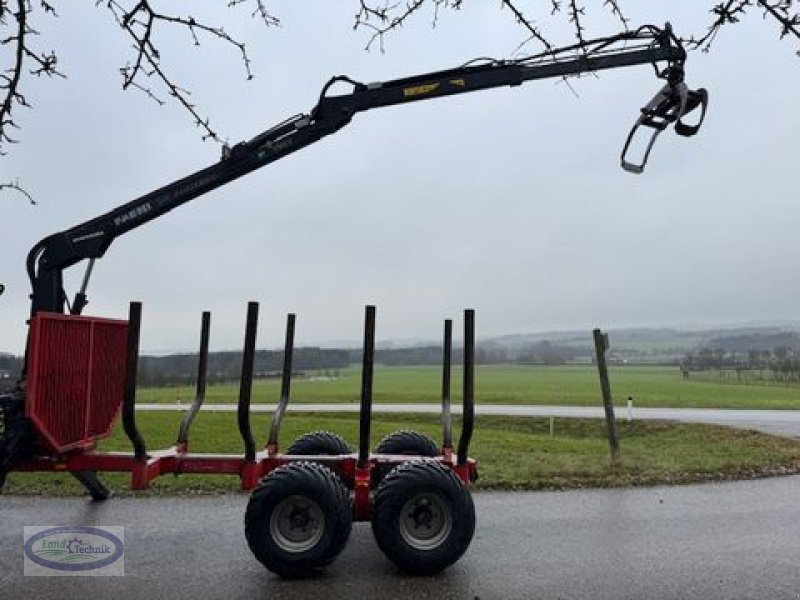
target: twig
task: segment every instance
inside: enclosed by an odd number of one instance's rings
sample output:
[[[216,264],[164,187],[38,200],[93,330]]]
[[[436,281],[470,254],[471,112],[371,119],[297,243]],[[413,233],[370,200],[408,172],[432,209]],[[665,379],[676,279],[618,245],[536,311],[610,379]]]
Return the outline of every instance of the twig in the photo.
[[[403,12],[393,18],[391,14],[400,4],[384,4],[382,8],[375,5],[370,6],[366,0],[360,0],[360,8],[353,27],[354,31],[360,27],[366,27],[373,30],[373,34],[367,43],[364,49],[369,50],[375,41],[378,40],[381,53],[385,51],[384,44],[384,34],[399,28],[418,10],[425,4],[428,0],[411,0],[405,4]],[[438,8],[442,5],[448,6],[452,4],[461,5],[460,0],[453,2],[446,0],[433,0],[435,5],[434,23],[438,15]],[[377,26],[370,22],[370,18],[374,18],[384,25]]]
[[[698,37],[693,36],[685,40],[690,47],[700,49],[705,52],[709,51],[721,28],[726,25],[739,23],[749,7],[758,6],[765,10],[765,14],[775,19],[781,25],[781,39],[790,34],[800,40],[800,14],[796,9],[800,3],[796,0],[727,0],[713,6],[710,12],[715,17],[702,36]]]
[[[57,69],[57,57],[55,52],[36,52],[31,45],[31,38],[40,35],[31,25],[30,16],[35,9],[29,0],[0,0],[0,27],[8,26],[14,29],[8,36],[0,38],[0,49],[8,45],[12,59],[11,66],[0,73],[0,139],[0,156],[6,155],[4,145],[18,143],[17,139],[11,135],[10,130],[20,129],[12,114],[15,107],[31,107],[21,88],[24,74],[40,76],[45,75],[49,77],[55,76],[64,77]],[[54,6],[45,0],[41,0],[38,7],[46,14],[57,16]],[[15,22],[16,26],[10,25],[9,22]]]
[[[19,184],[19,180],[18,179],[11,182],[4,183],[0,183],[0,192],[5,189],[13,190],[21,194],[29,200],[30,204],[34,205],[38,204],[33,198],[30,193]]]
[[[240,56],[247,80],[252,79],[251,61],[244,43],[234,38],[221,27],[199,21],[190,15],[171,15],[158,12],[148,0],[140,0],[127,9],[120,0],[96,0],[96,5],[104,4],[113,15],[117,25],[132,38],[135,58],[119,70],[123,78],[123,90],[133,88],[142,92],[160,105],[166,103],[151,87],[143,83],[142,79],[155,78],[166,89],[166,95],[176,100],[191,116],[196,126],[203,130],[202,139],[220,140],[216,131],[211,128],[209,118],[201,116],[195,104],[189,101],[190,91],[175,80],[162,65],[160,52],[153,41],[154,31],[161,25],[182,27],[187,30],[194,45],[201,45],[201,34],[236,48]],[[281,22],[268,12],[264,0],[253,0],[253,17],[258,17],[268,26],[277,26]],[[250,0],[229,0],[228,7],[250,4]]]

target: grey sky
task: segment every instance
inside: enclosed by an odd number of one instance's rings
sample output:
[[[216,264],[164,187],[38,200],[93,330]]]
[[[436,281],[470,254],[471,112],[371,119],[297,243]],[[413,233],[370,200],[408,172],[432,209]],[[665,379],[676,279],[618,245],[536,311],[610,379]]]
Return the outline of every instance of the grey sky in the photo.
[[[117,240],[96,267],[86,314],[124,318],[129,299],[144,301],[143,349],[161,351],[196,347],[201,310],[213,310],[212,347],[240,347],[247,300],[262,301],[259,346],[279,346],[285,312],[297,311],[300,343],[359,338],[364,303],[377,303],[379,338],[436,337],[443,317],[458,317],[463,306],[476,308],[479,336],[552,329],[686,324],[798,318],[800,284],[791,267],[800,212],[793,184],[798,166],[795,141],[800,125],[800,62],[791,43],[778,43],[776,26],[753,15],[742,24],[725,30],[710,54],[692,53],[686,67],[688,84],[708,87],[712,102],[704,131],[692,140],[664,134],[644,175],[635,177],[618,169],[618,153],[639,108],[661,87],[649,67],[637,67],[571,81],[578,98],[564,84],[546,81],[366,113],[338,134],[195,201]],[[26,91],[36,108],[20,114],[22,143],[0,162],[0,180],[18,175],[40,203],[36,208],[13,196],[0,196],[0,279],[8,288],[0,303],[0,350],[23,351],[29,289],[23,262],[30,247],[43,236],[67,228],[218,160],[219,148],[203,141],[177,105],[160,108],[138,93],[121,93],[117,70],[130,49],[108,15],[89,3],[70,3],[60,18],[43,24],[44,49],[58,48],[68,81],[28,81]],[[523,35],[496,2],[470,3],[459,13],[445,13],[434,31],[426,16],[387,39],[387,53],[363,51],[369,33],[351,31],[355,2],[273,3],[284,27],[266,30],[245,12],[217,9],[228,30],[249,41],[256,78],[246,83],[235,53],[210,42],[195,50],[181,30],[163,38],[163,61],[189,88],[216,128],[235,143],[313,105],[322,82],[343,72],[368,82],[455,66],[475,56],[508,56]],[[672,21],[678,32],[698,32],[707,21],[707,2],[665,1],[628,4],[632,23]],[[544,21],[553,42],[572,43],[567,24]],[[594,36],[617,31],[614,22],[602,16],[590,23]],[[71,297],[83,270],[72,268],[66,286]]]

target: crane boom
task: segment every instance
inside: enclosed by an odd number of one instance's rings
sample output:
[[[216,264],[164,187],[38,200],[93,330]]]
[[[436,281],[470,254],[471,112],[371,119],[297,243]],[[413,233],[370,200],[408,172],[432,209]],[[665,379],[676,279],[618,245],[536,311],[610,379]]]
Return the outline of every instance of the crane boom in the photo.
[[[489,60],[485,62],[383,82],[364,84],[343,76],[334,77],[324,86],[317,104],[309,113],[295,115],[258,135],[231,148],[224,146],[221,161],[148,193],[95,218],[45,238],[35,245],[28,255],[27,268],[32,284],[31,314],[41,311],[63,312],[67,301],[63,288],[63,270],[85,259],[90,260],[83,284],[69,310],[78,315],[86,304],[85,290],[94,260],[101,257],[117,237],[244,175],[278,160],[324,138],[347,125],[355,114],[372,109],[505,86],[518,86],[525,82],[643,64],[653,64],[658,77],[668,80],[659,102],[652,102],[645,108],[637,124],[655,128],[657,135],[667,124],[678,121],[681,135],[692,135],[697,129],[681,124],[680,117],[702,103],[705,112],[705,91],[690,92],[683,82],[684,50],[669,26],[663,29],[647,26],[638,30],[546,52],[535,56],[509,61]],[[353,85],[349,94],[327,95],[328,90],[340,81]],[[623,153],[623,167],[633,170],[641,168],[626,162]],[[666,68],[659,70],[658,63],[666,63]]]

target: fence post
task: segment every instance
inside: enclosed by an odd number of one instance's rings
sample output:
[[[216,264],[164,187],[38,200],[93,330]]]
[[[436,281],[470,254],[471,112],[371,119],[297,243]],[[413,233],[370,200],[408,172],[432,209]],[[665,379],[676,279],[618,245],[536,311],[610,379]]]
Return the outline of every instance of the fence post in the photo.
[[[594,329],[593,332],[596,354],[596,358],[599,377],[608,433],[611,455],[612,465],[617,467],[620,463],[620,452],[619,441],[617,436],[614,411],[606,361],[606,353],[609,347],[608,335],[602,333],[600,329]]]

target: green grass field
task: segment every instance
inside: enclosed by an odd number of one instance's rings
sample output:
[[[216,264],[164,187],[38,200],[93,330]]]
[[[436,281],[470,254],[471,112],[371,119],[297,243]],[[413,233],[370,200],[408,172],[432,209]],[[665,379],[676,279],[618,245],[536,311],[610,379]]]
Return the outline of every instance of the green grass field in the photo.
[[[481,461],[478,489],[555,489],[662,484],[731,479],[800,471],[800,441],[716,426],[654,422],[619,422],[622,456],[622,468],[611,469],[604,425],[600,420],[556,419],[553,438],[549,433],[549,420],[534,418],[479,416],[470,453]],[[190,440],[192,451],[242,453],[242,447],[233,413],[202,413],[195,422]],[[296,437],[307,431],[326,429],[337,432],[355,446],[359,421],[354,414],[324,413],[291,413],[285,418],[280,444],[284,449]],[[187,475],[159,477],[147,493],[216,493],[238,490],[238,478],[230,476],[209,476]],[[69,475],[10,473],[4,493],[82,494],[82,488]],[[181,413],[169,411],[137,414],[140,428],[151,450],[173,445]],[[437,441],[441,439],[437,416],[413,415],[376,415],[372,431],[373,448],[381,437],[394,430],[413,428],[425,432]],[[113,436],[100,447],[107,450],[130,450],[130,444],[118,427]],[[262,444],[271,418],[267,415],[253,415],[253,434]],[[103,477],[117,492],[128,493],[129,479],[123,474],[109,474]]]
[[[646,407],[738,408],[765,409],[800,409],[800,389],[770,385],[746,385],[719,381],[711,376],[697,377],[684,382],[677,367],[614,366],[609,371],[616,405],[625,405],[628,396],[633,396],[635,406]],[[530,366],[479,366],[476,370],[476,402],[483,404],[521,404],[600,405],[599,387],[596,369],[589,365],[552,367]],[[374,401],[386,403],[422,403],[439,401],[441,372],[438,367],[378,367],[374,376]],[[340,371],[341,377],[332,381],[315,381],[296,377],[292,389],[292,403],[357,403],[360,391],[360,370],[352,368]],[[137,402],[190,402],[194,393],[190,386],[139,389]],[[276,380],[259,380],[254,383],[253,403],[272,403],[278,400],[280,383]],[[238,386],[234,384],[210,386],[206,402],[213,403],[237,402]],[[456,402],[460,396],[460,369],[455,369],[453,375],[453,397]]]

